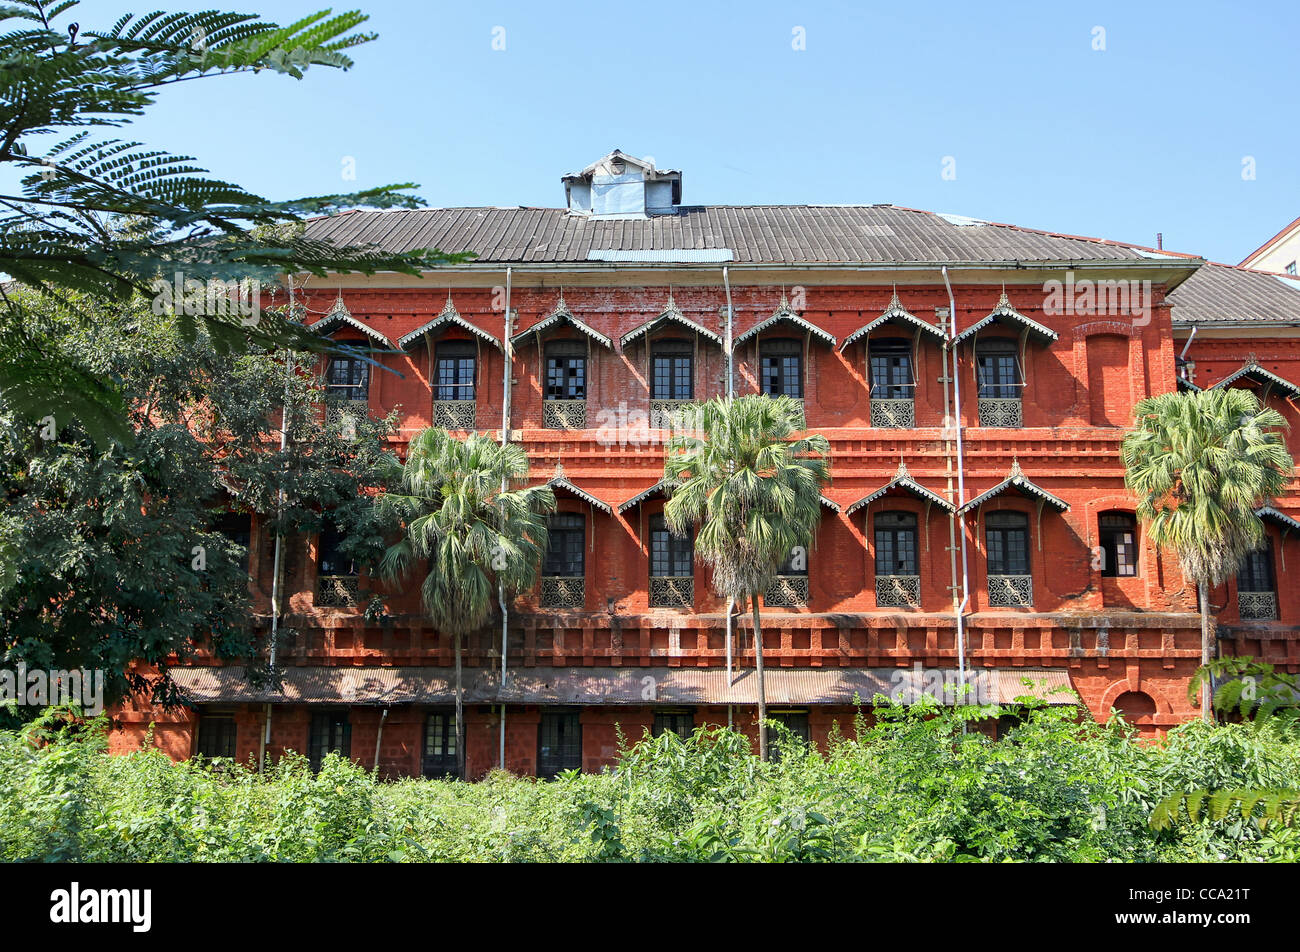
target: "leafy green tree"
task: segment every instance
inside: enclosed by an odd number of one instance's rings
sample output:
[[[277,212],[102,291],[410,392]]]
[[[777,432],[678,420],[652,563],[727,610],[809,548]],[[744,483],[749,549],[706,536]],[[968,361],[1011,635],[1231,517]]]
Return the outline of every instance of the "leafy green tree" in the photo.
[[[1125,435],[1121,448],[1128,486],[1138,499],[1137,513],[1155,544],[1176,554],[1185,577],[1197,585],[1202,621],[1202,666],[1211,663],[1211,644],[1209,590],[1236,573],[1247,553],[1264,544],[1265,532],[1254,510],[1265,500],[1281,492],[1294,473],[1294,462],[1278,430],[1287,424],[1279,412],[1266,407],[1248,389],[1222,388],[1187,394],[1169,393],[1143,399],[1135,408],[1135,428]],[[1210,691],[1201,691],[1203,718],[1212,718]]]
[[[547,515],[555,510],[554,495],[548,487],[519,487],[528,474],[528,460],[524,449],[516,444],[501,444],[475,433],[461,440],[439,428],[425,429],[412,440],[401,472],[389,481],[395,488],[381,497],[382,508],[396,515],[403,537],[387,549],[380,566],[381,576],[397,585],[413,573],[422,572],[421,601],[433,627],[453,639],[455,656],[455,713],[459,774],[464,777],[462,639],[485,625],[492,614],[493,594],[498,585],[511,595],[533,587],[547,543]]]
[[[760,758],[768,758],[762,636],[759,599],[795,548],[810,546],[821,517],[821,489],[829,480],[829,442],[821,435],[794,436],[804,426],[801,404],[786,396],[755,395],[715,399],[683,408],[683,431],[669,440],[665,460],[665,477],[673,487],[665,509],[665,519],[672,532],[683,537],[695,531],[695,554],[712,569],[713,583],[720,595],[751,603],[757,671]]]
[[[358,206],[413,207],[420,204],[403,184],[286,201],[271,201],[208,175],[191,158],[100,135],[103,129],[126,125],[153,105],[160,91],[181,82],[240,73],[275,73],[301,80],[311,66],[346,69],[353,65],[346,52],[375,38],[357,29],[367,18],[359,13],[318,12],[283,27],[251,15],[218,12],[127,14],[100,31],[69,21],[76,0],[13,0],[0,11],[0,170],[12,170],[18,187],[0,185],[0,274],[74,308],[82,293],[122,304],[138,293],[167,299],[188,338],[200,325],[218,350],[289,345],[308,350],[325,346],[301,327],[268,312],[258,304],[257,288],[274,286],[282,274],[395,271],[411,274],[462,257],[426,252],[396,254],[365,247],[345,248],[303,237],[304,218]],[[55,410],[75,416],[95,442],[129,437],[124,400],[112,381],[86,373],[33,316],[0,289],[0,393],[14,414],[37,419]]]
[[[388,529],[367,491],[380,486],[390,466],[385,444],[395,420],[345,419],[331,412],[315,354],[263,352],[221,353],[203,332],[188,340],[172,315],[154,315],[147,301],[137,299],[121,309],[78,298],[75,313],[26,291],[19,305],[39,316],[68,359],[87,375],[113,380],[127,401],[131,439],[98,447],[78,420],[27,423],[0,398],[0,665],[10,669],[19,661],[44,669],[103,668],[110,701],[129,691],[149,691],[160,704],[178,701],[169,679],[154,682],[134,673],[133,662],[157,665],[171,658],[184,659],[206,644],[218,657],[246,659],[255,677],[272,676],[249,621],[251,610],[245,548],[220,531],[222,516],[232,511],[258,515],[262,531],[296,538],[318,532],[328,512],[345,533],[344,548],[363,562],[378,563]],[[279,451],[279,429],[286,396],[290,409],[286,450]]]

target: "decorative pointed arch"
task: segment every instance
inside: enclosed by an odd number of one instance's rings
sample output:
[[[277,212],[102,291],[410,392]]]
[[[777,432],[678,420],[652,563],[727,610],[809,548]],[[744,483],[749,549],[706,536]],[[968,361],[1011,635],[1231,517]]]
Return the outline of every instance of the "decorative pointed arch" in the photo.
[[[651,486],[618,505],[617,510],[620,514],[625,513],[651,498],[660,495],[667,495],[668,490],[675,486],[675,482],[668,479],[662,479]]]
[[[340,290],[331,307],[321,319],[311,326],[312,330],[318,333],[325,334],[338,325],[350,326],[387,347],[391,348],[391,343],[385,335],[354,317],[343,301]]]
[[[699,336],[711,341],[721,347],[723,343],[721,336],[688,319],[677,306],[670,291],[666,307],[658,316],[623,335],[619,342],[621,350],[640,337],[648,337],[651,332],[667,324],[676,324]]]
[[[755,325],[748,330],[734,338],[732,346],[733,351],[750,339],[779,324],[789,324],[833,348],[838,344],[836,337],[794,313],[783,291],[777,310],[768,318]]]
[[[562,491],[567,492],[596,509],[608,514],[613,513],[612,506],[573,483],[561,472],[552,477],[546,484],[550,488],[554,491]]]
[[[1260,385],[1266,393],[1271,390],[1276,389],[1283,392],[1288,399],[1300,396],[1300,386],[1265,369],[1253,357],[1238,370],[1214,384],[1208,389],[1220,389],[1228,387],[1239,380],[1248,379]]]
[[[953,340],[954,345],[958,345],[967,340],[973,340],[982,330],[995,324],[1000,324],[1011,328],[1042,344],[1048,344],[1059,339],[1057,332],[1021,314],[1012,306],[1004,289],[994,309],[985,317],[970,327],[955,336]]]
[[[854,502],[846,509],[846,515],[850,515],[892,492],[901,491],[909,494],[927,503],[936,505],[948,512],[956,512],[956,507],[941,495],[917,483],[911,476],[904,462],[900,460],[898,469],[894,477],[883,486]]]
[[[461,328],[501,350],[502,345],[500,340],[463,318],[456,309],[449,290],[446,303],[437,317],[398,339],[398,346],[404,349],[416,343],[427,335],[433,334],[453,326]]]
[[[595,342],[608,349],[613,349],[613,343],[611,339],[578,319],[572,313],[568,307],[561,292],[556,305],[549,315],[525,330],[511,337],[511,345],[520,345],[532,336],[539,336],[567,324]]]
[[[962,515],[980,507],[985,503],[1007,491],[1014,491],[1035,501],[1049,505],[1061,513],[1068,512],[1070,507],[1067,503],[1033,483],[1023,472],[1017,460],[1013,460],[1009,476],[997,485],[972,499],[957,511]]]
[[[915,316],[904,308],[895,289],[890,302],[882,313],[873,320],[859,328],[845,338],[838,347],[841,352],[857,341],[864,341],[872,332],[886,326],[892,325],[921,334],[941,345],[947,341],[945,333],[938,327]]]

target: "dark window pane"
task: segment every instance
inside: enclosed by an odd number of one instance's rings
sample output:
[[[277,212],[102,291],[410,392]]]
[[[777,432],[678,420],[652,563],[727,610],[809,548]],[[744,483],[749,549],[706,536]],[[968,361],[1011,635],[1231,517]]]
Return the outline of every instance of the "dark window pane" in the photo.
[[[550,577],[563,577],[580,578],[585,576],[585,517],[579,514],[558,513],[551,516],[548,522],[548,547],[543,568],[543,575]]]
[[[1028,518],[1024,513],[1008,512],[995,512],[985,518],[986,545],[988,558],[988,575],[1030,575],[1029,564],[1029,545]]]
[[[345,710],[313,713],[310,727],[308,749],[308,758],[312,770],[318,771],[326,754],[330,752],[336,752],[346,757],[351,756],[350,746],[351,736],[349,716]]]
[[[213,715],[203,714],[198,721],[197,753],[207,757],[217,757],[234,758],[236,754],[236,722],[232,715]]]
[[[658,711],[654,713],[652,733],[656,738],[666,732],[674,733],[683,739],[690,737],[694,729],[694,713],[687,711]]]
[[[358,574],[357,568],[353,559],[342,551],[341,546],[344,536],[341,530],[332,523],[327,523],[320,533],[318,574],[325,576],[354,576]]]
[[[999,399],[1017,399],[1021,397],[1022,383],[1015,342],[1003,340],[989,340],[978,343],[977,352],[978,396],[982,398]]]
[[[875,553],[875,571],[878,576],[919,576],[917,549],[918,532],[916,515],[908,512],[881,512],[874,517]]]
[[[547,346],[545,400],[571,400],[586,399],[586,382],[587,362],[585,345],[578,341],[557,341]]]
[[[1238,573],[1238,590],[1244,592],[1275,592],[1275,584],[1272,551],[1272,543],[1270,538],[1264,549],[1251,551],[1246,557]]]
[[[365,400],[368,395],[368,365],[360,358],[343,356],[331,358],[326,375],[326,394],[345,399]]]
[[[562,711],[543,711],[539,727],[538,777],[552,779],[562,771],[582,768],[582,740],[580,718],[578,712]]]
[[[693,347],[689,341],[679,340],[656,341],[652,347],[651,370],[651,398],[661,400],[693,400]]]
[[[245,514],[233,513],[227,513],[220,516],[215,522],[214,529],[236,545],[242,547],[243,551],[242,557],[239,563],[246,573],[249,568],[249,554],[251,546],[251,517]]]
[[[662,515],[654,515],[650,521],[651,563],[651,577],[688,577],[693,575],[693,541],[688,538],[679,538],[671,534]]]
[[[784,395],[799,399],[803,398],[803,369],[802,346],[797,340],[776,339],[760,341],[760,392],[771,396]]]
[[[799,712],[768,712],[768,719],[782,725],[796,737],[806,743],[810,742],[809,714]],[[769,730],[768,734],[770,758],[774,761],[779,761],[781,754],[779,746],[774,743],[780,735],[775,728]]]
[[[889,399],[912,399],[914,394],[911,347],[908,341],[896,339],[884,339],[870,343],[871,398],[880,400]]]
[[[476,350],[474,343],[462,341],[450,341],[437,346],[434,377],[434,399],[440,401],[475,400]]]
[[[1099,545],[1101,549],[1101,575],[1108,577],[1129,577],[1137,575],[1136,520],[1132,514],[1124,513],[1103,513],[1099,518]]]
[[[437,711],[428,713],[426,717],[424,745],[422,760],[422,775],[429,778],[439,778],[457,775],[458,761],[456,747],[456,735],[454,711]]]

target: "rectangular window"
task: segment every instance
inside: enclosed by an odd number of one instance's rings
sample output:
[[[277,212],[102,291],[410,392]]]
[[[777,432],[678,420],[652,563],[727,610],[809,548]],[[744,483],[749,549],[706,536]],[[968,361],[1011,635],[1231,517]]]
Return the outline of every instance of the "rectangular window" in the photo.
[[[1029,555],[1028,520],[1024,513],[1006,512],[994,512],[985,517],[988,575],[1001,575],[1030,576]]]
[[[977,354],[978,396],[985,399],[1021,399],[1022,381],[1014,342],[994,339],[980,343]]]
[[[788,711],[768,711],[768,719],[782,725],[796,738],[806,743],[810,742],[810,733],[809,716],[806,712]],[[768,730],[769,752],[772,761],[779,761],[781,754],[779,746],[774,743],[780,735],[777,729]]]
[[[1266,593],[1275,592],[1275,582],[1272,553],[1272,542],[1268,539],[1265,548],[1249,552],[1238,571],[1238,591]]]
[[[693,347],[691,342],[682,340],[657,341],[652,347],[651,376],[651,398],[658,400],[693,400]]]
[[[586,400],[587,359],[585,345],[579,341],[557,341],[546,347],[546,377],[545,400]]]
[[[197,753],[210,758],[221,757],[234,759],[236,753],[236,723],[234,715],[201,714],[198,725]]]
[[[693,575],[693,541],[688,538],[678,538],[670,532],[662,515],[653,515],[650,521],[651,560],[651,577],[688,577]]]
[[[542,713],[539,725],[538,777],[550,780],[565,770],[582,769],[582,736],[579,712],[574,711],[550,710]]]
[[[905,400],[913,398],[914,392],[911,348],[908,341],[900,339],[884,339],[871,342],[870,349],[871,398],[877,400]]]
[[[341,530],[331,522],[326,524],[320,534],[318,552],[318,574],[326,576],[356,576],[358,572],[356,564],[352,557],[343,552],[341,546],[344,536]]]
[[[326,373],[326,389],[327,395],[349,400],[368,400],[368,365],[358,357],[339,356],[331,359]]]
[[[760,385],[762,393],[773,396],[784,395],[801,400],[804,396],[802,344],[798,341],[790,339],[763,340],[760,344]]]
[[[684,739],[690,737],[694,729],[694,714],[690,711],[656,711],[654,714],[652,731],[653,737],[658,737],[667,731],[673,733]]]
[[[1136,520],[1133,515],[1125,513],[1103,513],[1099,518],[1099,543],[1102,557],[1101,574],[1105,577],[1130,577],[1137,576]]]
[[[550,517],[548,525],[548,547],[543,567],[543,575],[550,577],[581,578],[585,576],[585,517],[579,514],[557,513]]]
[[[915,514],[904,512],[881,512],[874,517],[875,555],[875,570],[877,576],[919,576],[917,550],[917,518]]]
[[[449,341],[438,346],[436,353],[434,384],[434,399],[438,401],[471,401],[475,399],[476,370],[476,346],[470,341]]]
[[[308,748],[309,763],[313,771],[319,770],[325,756],[332,751],[346,757],[351,756],[351,729],[348,712],[344,711],[328,711],[313,713],[310,725]]]
[[[443,778],[457,776],[459,770],[456,744],[457,740],[454,711],[437,711],[428,713],[426,717],[423,755],[422,760],[422,775],[427,778]]]
[[[214,526],[215,531],[226,537],[231,543],[242,548],[243,552],[242,557],[239,563],[246,574],[249,568],[249,555],[251,547],[251,517],[245,514],[233,513],[226,513],[219,517]]]
[[[1285,270],[1288,275],[1297,275],[1297,261],[1293,261],[1286,265]]]

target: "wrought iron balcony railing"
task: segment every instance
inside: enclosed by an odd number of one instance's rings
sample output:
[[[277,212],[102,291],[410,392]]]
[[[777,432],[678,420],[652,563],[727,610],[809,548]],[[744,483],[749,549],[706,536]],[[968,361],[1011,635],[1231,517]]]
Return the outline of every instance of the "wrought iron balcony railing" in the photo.
[[[434,426],[445,429],[471,431],[475,429],[476,421],[476,402],[472,400],[438,400],[433,403],[433,422]]]
[[[807,607],[809,600],[809,578],[805,575],[782,575],[776,577],[764,593],[764,604],[776,607]]]
[[[913,428],[915,424],[914,399],[871,399],[871,419],[873,427],[886,428]]]
[[[1277,597],[1275,592],[1250,592],[1238,591],[1237,599],[1239,616],[1244,620],[1274,620],[1278,618],[1278,612]]]
[[[318,575],[315,602],[316,607],[356,607],[359,597],[359,581],[358,576]]]
[[[542,608],[580,610],[585,607],[585,578],[579,577],[546,576],[541,579],[541,592],[540,603]]]
[[[1019,428],[1023,426],[1022,407],[1022,400],[1015,398],[979,398],[978,403],[979,425],[985,427]]]
[[[649,605],[653,608],[673,608],[692,609],[694,601],[693,577],[650,577],[649,596]]]
[[[586,400],[543,400],[543,427],[550,429],[584,429],[586,425]]]
[[[989,605],[993,607],[1031,607],[1033,603],[1033,594],[1032,577],[1027,575],[988,575],[988,591]]]
[[[878,607],[920,607],[920,576],[886,575],[876,577],[876,599]]]

